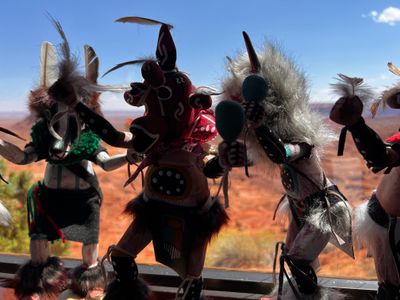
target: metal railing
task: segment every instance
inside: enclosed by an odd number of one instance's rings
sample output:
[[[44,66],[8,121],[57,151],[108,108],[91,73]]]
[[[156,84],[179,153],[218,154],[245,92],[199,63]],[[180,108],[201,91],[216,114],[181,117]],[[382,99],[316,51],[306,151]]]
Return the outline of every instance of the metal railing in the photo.
[[[273,287],[273,281],[272,274],[268,273],[237,271],[214,269],[205,269],[203,273],[205,294],[211,299],[259,299],[269,293]],[[168,268],[158,265],[139,265],[139,270],[142,278],[148,282],[159,299],[172,299],[181,281],[174,271]],[[319,284],[323,286],[338,290],[346,295],[346,299],[374,299],[374,295],[377,288],[377,282],[375,281],[344,279],[320,277]],[[28,260],[28,256],[0,254],[0,279],[11,279],[21,264]],[[64,259],[65,265],[67,269],[73,268],[79,264],[80,260],[70,259]],[[110,270],[110,266],[105,266]]]

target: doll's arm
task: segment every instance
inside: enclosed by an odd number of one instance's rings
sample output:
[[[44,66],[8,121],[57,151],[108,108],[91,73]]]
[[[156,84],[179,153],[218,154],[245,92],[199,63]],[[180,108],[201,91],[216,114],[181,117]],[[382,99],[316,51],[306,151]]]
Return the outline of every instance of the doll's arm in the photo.
[[[267,156],[274,162],[280,164],[286,162],[292,162],[301,159],[309,158],[313,147],[306,143],[284,143],[275,133],[270,130],[267,126],[261,125],[255,129],[256,135],[258,140]]]
[[[358,150],[363,157],[367,162],[367,166],[371,168],[375,172],[379,171],[391,164],[392,150],[389,146],[384,143],[377,133],[366,124],[364,119],[361,117],[356,123],[346,127],[351,133],[356,146]]]
[[[215,179],[223,175],[225,171],[235,167],[241,167],[245,166],[246,154],[246,150],[244,144],[240,142],[236,141],[237,142],[229,143],[223,142],[219,144],[218,149],[218,155],[209,160],[206,164],[203,171],[206,177]]]
[[[95,158],[95,163],[100,166],[103,170],[107,171],[111,171],[116,169],[119,168],[127,163],[133,164],[138,162],[142,160],[143,159],[142,155],[139,154],[130,149],[129,149],[126,155],[125,154],[121,154],[115,155],[110,157],[108,153],[106,151],[102,151],[97,154]]]
[[[96,155],[95,162],[96,164],[106,171],[111,171],[119,168],[127,163],[128,161],[125,154],[121,154],[115,155],[110,157],[106,151],[102,151]]]
[[[23,151],[20,148],[13,144],[9,142],[0,139],[0,155],[10,162],[21,165],[25,165],[33,162],[37,160],[38,156],[35,151],[34,147],[28,144]]]
[[[333,106],[330,113],[330,119],[336,123],[346,126],[342,130],[341,138],[339,142],[339,149],[338,153],[342,154],[345,140],[345,134],[346,130],[350,131],[356,146],[360,153],[367,162],[367,166],[372,169],[373,172],[378,172],[392,164],[392,156],[388,147],[377,134],[377,133],[366,124],[364,118],[362,117],[363,105],[359,97],[355,96],[349,97],[341,97]]]
[[[286,153],[286,160],[289,162],[293,162],[300,159],[306,159],[310,157],[312,152],[313,146],[303,142],[304,143],[298,143],[294,144],[286,143],[284,145]]]
[[[280,164],[286,162],[288,157],[286,151],[285,146],[282,140],[273,132],[265,125],[262,125],[254,129],[257,137],[258,141],[261,145],[264,151],[271,161],[276,162],[274,163]]]
[[[104,141],[108,144],[116,147],[127,148],[131,147],[132,138],[132,134],[129,132],[121,132],[114,128],[112,124],[103,117],[99,115],[84,104],[82,102],[78,102],[75,107],[75,111],[76,110],[80,117],[91,130],[95,133]]]

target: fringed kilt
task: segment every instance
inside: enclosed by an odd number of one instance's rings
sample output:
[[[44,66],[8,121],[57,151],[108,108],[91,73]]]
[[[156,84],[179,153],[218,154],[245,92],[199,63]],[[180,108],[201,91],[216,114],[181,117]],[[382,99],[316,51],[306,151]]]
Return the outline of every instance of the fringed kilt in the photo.
[[[150,229],[152,236],[157,261],[171,267],[180,274],[185,273],[189,255],[196,243],[200,239],[207,243],[213,238],[228,221],[228,216],[218,199],[214,199],[214,202],[208,210],[203,211],[201,207],[185,207],[150,199],[146,201],[141,193],[136,199],[129,202],[125,210],[125,212],[134,216],[134,225],[135,229],[144,228]]]
[[[35,183],[28,192],[28,211],[29,233],[31,239],[36,240],[46,239],[50,241],[60,239],[81,242],[84,244],[93,244],[98,243],[99,229],[99,223],[101,199],[95,189],[91,188],[83,190],[74,190],[50,189],[40,183]]]

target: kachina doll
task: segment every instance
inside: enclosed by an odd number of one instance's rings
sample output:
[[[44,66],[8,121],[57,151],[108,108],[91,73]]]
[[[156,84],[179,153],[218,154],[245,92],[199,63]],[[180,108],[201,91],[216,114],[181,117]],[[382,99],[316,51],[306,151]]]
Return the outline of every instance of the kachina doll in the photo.
[[[399,218],[400,214],[399,195],[399,188],[400,178],[399,174],[400,156],[400,135],[396,134],[384,140],[372,129],[367,125],[362,115],[363,107],[367,100],[371,98],[372,94],[370,90],[362,84],[363,80],[359,78],[350,78],[340,74],[341,81],[334,85],[339,93],[341,98],[336,102],[331,111],[330,118],[337,123],[345,126],[342,130],[339,155],[343,154],[345,135],[346,130],[350,132],[358,150],[366,161],[368,167],[375,173],[385,170],[376,189],[372,194],[370,199],[355,209],[355,237],[367,246],[368,252],[373,258],[379,286],[376,299],[400,299],[400,254],[399,250],[400,240],[400,231]],[[396,85],[382,93],[378,100],[371,108],[374,116],[380,102],[394,109],[400,109],[400,85]],[[389,67],[392,72],[400,76],[400,71],[389,63]]]
[[[48,43],[43,44],[41,56],[41,73],[40,86],[31,92],[29,99],[29,107],[33,116],[37,119],[31,130],[31,141],[22,150],[13,144],[5,141],[0,142],[0,155],[16,164],[28,164],[43,160],[47,162],[43,181],[33,184],[28,193],[28,213],[31,259],[17,271],[15,293],[18,299],[43,299],[47,296],[57,294],[68,286],[76,298],[99,296],[105,286],[103,275],[98,259],[99,218],[102,195],[98,180],[92,166],[92,161],[108,172],[127,163],[126,155],[118,155],[110,157],[100,145],[100,138],[85,126],[78,116],[66,106],[56,100],[66,94],[65,86],[71,87],[72,91],[89,107],[100,113],[99,94],[93,92],[96,85],[98,60],[92,48],[86,46],[87,76],[80,75],[76,58],[72,56],[66,37],[59,23],[53,20],[55,26],[62,38],[58,63],[55,49]],[[49,242],[60,239],[82,242],[82,263],[73,270],[69,280],[61,259],[50,254]]]
[[[228,73],[223,82],[224,98],[240,102],[244,108],[247,120],[245,139],[250,160],[254,163],[264,162],[273,167],[279,167],[283,186],[285,193],[278,205],[277,209],[286,212],[290,219],[285,243],[278,243],[281,247],[279,284],[278,289],[278,298],[287,299],[326,299],[333,297],[332,292],[319,286],[316,271],[319,265],[317,258],[330,241],[353,258],[351,230],[351,209],[345,198],[334,183],[326,176],[322,168],[320,159],[323,146],[333,140],[333,133],[326,126],[319,115],[309,108],[309,96],[306,79],[294,64],[274,45],[266,44],[263,49],[256,53],[247,34],[243,32],[247,51],[248,52],[228,61]],[[290,279],[284,264],[288,266],[294,280]],[[287,284],[283,284],[284,274],[288,280]]]
[[[131,152],[135,152],[144,155],[144,159],[136,171],[129,179],[126,184],[130,182],[146,167],[143,191],[126,206],[125,212],[132,215],[134,219],[117,245],[110,247],[108,255],[113,266],[116,279],[108,286],[106,299],[148,299],[151,293],[144,282],[139,279],[135,258],[152,240],[157,261],[174,269],[183,280],[177,294],[178,299],[200,299],[203,283],[201,275],[203,268],[207,246],[210,240],[229,219],[217,197],[211,196],[206,177],[214,178],[223,174],[224,170],[217,156],[205,163],[205,157],[208,153],[208,142],[216,136],[215,120],[211,109],[211,98],[209,92],[195,89],[187,75],[179,70],[176,65],[176,48],[170,32],[171,26],[161,23],[158,40],[155,59],[138,60],[120,64],[110,70],[114,70],[124,65],[141,63],[142,82],[133,82],[129,91],[124,94],[124,99],[128,104],[139,107],[145,106],[145,114],[133,120],[130,126],[130,132],[120,132],[114,129],[112,125],[82,102],[70,103],[91,129],[98,133],[105,142],[113,146],[129,148]],[[152,24],[160,24],[153,20],[135,17],[125,17],[117,21]]]

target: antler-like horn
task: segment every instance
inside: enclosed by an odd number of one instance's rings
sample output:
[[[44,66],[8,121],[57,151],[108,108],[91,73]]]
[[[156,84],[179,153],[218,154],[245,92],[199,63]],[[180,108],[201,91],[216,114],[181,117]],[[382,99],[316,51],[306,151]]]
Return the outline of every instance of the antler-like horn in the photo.
[[[251,65],[252,69],[252,73],[258,73],[261,68],[261,66],[256,53],[249,37],[247,33],[243,31],[243,35],[249,58]]]
[[[163,71],[170,71],[176,69],[176,61],[177,57],[176,48],[171,34],[168,25],[163,24],[160,29],[156,54],[157,59],[160,66]]]

